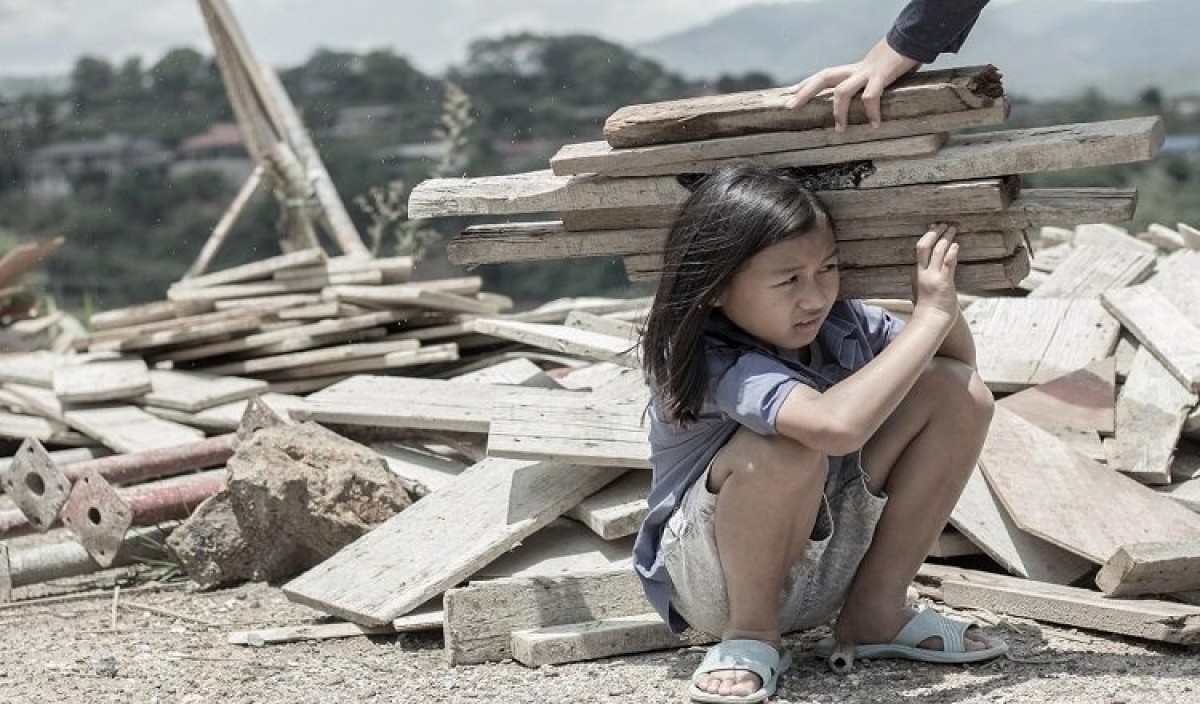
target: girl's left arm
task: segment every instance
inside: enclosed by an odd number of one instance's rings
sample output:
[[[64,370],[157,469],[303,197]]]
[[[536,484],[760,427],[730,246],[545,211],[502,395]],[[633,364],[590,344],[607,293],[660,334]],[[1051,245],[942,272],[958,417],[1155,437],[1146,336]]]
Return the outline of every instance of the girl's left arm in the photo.
[[[950,331],[934,356],[950,358],[960,361],[974,369],[977,369],[975,347],[972,334],[966,322],[964,315],[960,312]]]

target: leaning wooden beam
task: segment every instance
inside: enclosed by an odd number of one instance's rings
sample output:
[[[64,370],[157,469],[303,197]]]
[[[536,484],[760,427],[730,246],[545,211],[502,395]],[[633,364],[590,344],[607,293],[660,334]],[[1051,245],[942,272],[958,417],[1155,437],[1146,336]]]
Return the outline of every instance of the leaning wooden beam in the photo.
[[[241,214],[262,183],[264,171],[262,165],[257,165],[240,189],[231,203],[215,226],[213,231],[203,246],[195,261],[184,274],[183,280],[196,278],[204,272],[232,229],[237,219]]]
[[[1016,524],[1028,532],[1098,564],[1104,563],[1121,545],[1162,540],[1168,537],[1181,540],[1200,539],[1200,516],[1133,480],[1103,467],[1074,451],[1052,436],[1003,408],[996,408],[980,460],[988,483]]]
[[[856,143],[998,125],[1007,119],[1010,106],[1006,99],[999,98],[990,106],[916,118],[888,120],[876,128],[866,124],[848,125],[844,132],[838,133],[831,127],[794,131],[782,131],[690,142],[615,149],[604,141],[565,145],[549,162],[556,175],[569,175],[638,169],[648,169],[687,162],[808,149],[835,148]]]
[[[1106,562],[1096,576],[1096,583],[1108,597],[1129,597],[1150,594],[1167,594],[1200,589],[1200,541],[1146,543],[1123,546]]]
[[[614,147],[625,148],[654,144],[682,142],[785,130],[805,130],[833,126],[832,94],[823,94],[799,110],[786,107],[788,88],[727,94],[624,107],[609,117],[604,126],[605,140]],[[915,73],[899,80],[883,93],[881,105],[884,120],[917,118],[994,105],[1003,94],[999,72],[992,66],[977,66]],[[865,112],[858,104],[852,106],[849,117],[850,124],[867,123]]]
[[[651,609],[632,570],[626,569],[557,577],[508,578],[473,582],[468,586],[449,590],[445,596],[445,646],[451,665],[462,665],[498,661],[512,657],[511,633],[515,631],[599,619],[643,614]]]
[[[1180,383],[1146,347],[1138,349],[1131,369],[1116,403],[1116,435],[1106,445],[1109,466],[1147,484],[1166,485],[1172,482],[1171,467],[1178,440],[1188,413],[1197,404],[1198,396]]]
[[[470,266],[486,263],[547,260],[578,257],[613,256],[662,253],[669,231],[661,228],[569,232],[558,222],[547,223],[517,223],[469,227],[446,245],[447,256],[453,263]],[[860,267],[915,262],[915,245],[921,233],[916,227],[908,227],[905,236],[892,236],[867,239],[844,236],[839,227],[839,259],[844,267]],[[1013,253],[1023,241],[1022,230],[961,231],[956,239],[960,246],[959,261],[976,261],[1000,258]]]
[[[923,565],[917,579],[919,583],[933,584],[935,597],[954,607],[985,610],[995,613],[1155,641],[1188,645],[1200,643],[1200,608],[1171,602],[1142,599],[1113,599],[1091,590],[1061,586],[965,569]]]
[[[555,665],[701,644],[712,642],[712,638],[698,634],[691,638],[672,633],[656,612],[618,617],[516,631],[511,634],[512,659],[529,667],[540,667],[544,665]]]
[[[1138,286],[1105,292],[1102,297],[1105,307],[1117,317],[1163,364],[1188,390],[1195,392],[1200,390],[1200,328],[1193,324],[1167,299],[1155,288],[1148,286]]]
[[[1012,289],[1029,274],[1029,257],[1023,247],[1014,254],[999,260],[987,262],[964,262],[959,265],[956,272],[956,281],[959,291],[965,293]],[[841,270],[839,295],[844,298],[901,298],[911,295],[911,278],[912,268],[908,266],[886,266]],[[661,257],[654,255],[632,255],[625,258],[626,274],[632,282],[655,281],[661,276]]]
[[[464,579],[615,478],[624,470],[494,459],[485,459],[317,566],[282,587],[290,599],[365,625],[383,625],[416,607]]]

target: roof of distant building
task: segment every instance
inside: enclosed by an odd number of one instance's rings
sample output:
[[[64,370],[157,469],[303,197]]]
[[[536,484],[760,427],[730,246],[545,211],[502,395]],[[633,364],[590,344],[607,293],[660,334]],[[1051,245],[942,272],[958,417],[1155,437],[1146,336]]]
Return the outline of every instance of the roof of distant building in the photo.
[[[185,138],[179,145],[179,150],[185,152],[200,151],[204,150],[243,146],[243,141],[238,127],[235,123],[222,122],[212,124],[206,132]]]

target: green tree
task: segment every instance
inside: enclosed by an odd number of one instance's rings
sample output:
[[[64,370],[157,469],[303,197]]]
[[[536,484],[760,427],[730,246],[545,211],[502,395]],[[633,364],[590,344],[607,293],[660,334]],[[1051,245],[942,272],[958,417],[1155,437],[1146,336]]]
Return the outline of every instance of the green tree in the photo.
[[[84,114],[108,101],[116,84],[116,73],[112,65],[104,59],[91,56],[84,56],[77,60],[70,77],[71,95],[78,112]]]

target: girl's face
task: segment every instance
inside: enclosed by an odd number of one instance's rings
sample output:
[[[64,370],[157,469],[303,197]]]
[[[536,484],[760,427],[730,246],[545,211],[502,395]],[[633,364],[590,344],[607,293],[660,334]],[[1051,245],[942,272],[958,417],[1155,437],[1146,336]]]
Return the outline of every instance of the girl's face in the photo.
[[[837,249],[832,230],[826,226],[789,238],[763,249],[746,261],[732,278],[715,303],[729,320],[746,332],[766,343],[785,349],[800,349],[812,343],[836,299],[839,285]]]

